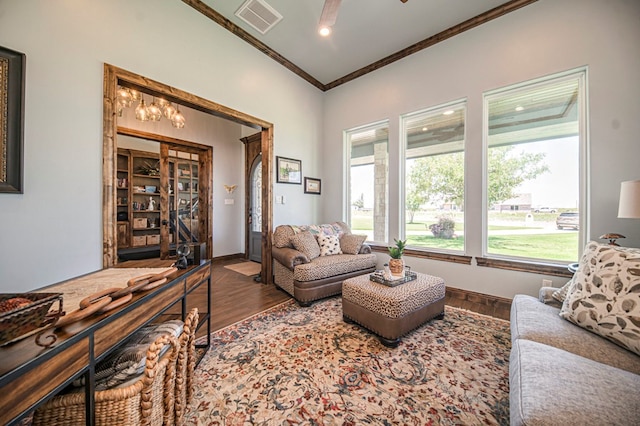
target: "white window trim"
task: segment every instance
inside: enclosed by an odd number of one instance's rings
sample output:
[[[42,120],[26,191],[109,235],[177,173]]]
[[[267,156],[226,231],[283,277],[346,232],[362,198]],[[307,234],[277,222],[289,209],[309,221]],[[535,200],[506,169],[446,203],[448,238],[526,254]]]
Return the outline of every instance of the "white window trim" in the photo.
[[[399,135],[400,147],[399,151],[400,159],[399,170],[400,176],[399,204],[400,208],[399,215],[400,219],[399,228],[400,239],[406,240],[406,213],[405,204],[406,174],[407,121],[420,115],[434,113],[443,112],[454,107],[462,107],[464,120],[463,150],[465,160],[464,163],[465,168],[464,173],[464,204],[463,219],[465,230],[467,229],[467,170],[466,166],[467,158],[466,154],[468,122],[467,123],[468,103],[468,98],[463,98],[416,111],[400,115]],[[468,240],[465,236],[463,250],[440,249],[431,247],[418,247],[412,246],[411,249],[441,253],[461,255],[459,254],[467,255]]]
[[[564,265],[566,262],[533,258],[517,257],[488,253],[488,201],[487,197],[488,177],[488,113],[488,104],[491,99],[507,92],[529,89],[536,86],[542,86],[554,81],[578,79],[580,93],[578,106],[579,110],[579,183],[580,199],[579,203],[580,221],[578,256],[580,257],[590,231],[589,219],[590,215],[589,208],[590,191],[589,166],[589,151],[588,98],[588,67],[584,66],[558,73],[484,92],[483,97],[482,128],[483,145],[482,150],[482,247],[482,253],[484,258],[519,261],[553,265]]]
[[[343,161],[343,180],[346,184],[343,187],[343,221],[350,225],[351,223],[351,180],[350,176],[351,160],[351,145],[349,135],[364,130],[376,130],[382,128],[389,128],[389,120],[387,119],[382,120],[355,127],[343,131],[343,157],[346,161]],[[387,222],[387,229],[389,225]],[[389,215],[387,211],[387,217]]]

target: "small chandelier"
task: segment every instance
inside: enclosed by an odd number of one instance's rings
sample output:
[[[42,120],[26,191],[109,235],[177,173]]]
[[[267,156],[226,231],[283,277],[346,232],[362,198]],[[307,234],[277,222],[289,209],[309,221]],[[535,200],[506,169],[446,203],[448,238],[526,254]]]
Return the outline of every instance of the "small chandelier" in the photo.
[[[136,90],[124,87],[119,87],[116,93],[116,113],[118,117],[122,117],[124,108],[130,107],[134,101],[138,102],[135,112],[135,118],[140,121],[160,121],[163,116],[170,121],[173,127],[180,129],[185,127],[186,119],[180,111],[177,102],[175,106],[168,100],[154,96],[151,103],[147,105],[144,99],[144,94]]]

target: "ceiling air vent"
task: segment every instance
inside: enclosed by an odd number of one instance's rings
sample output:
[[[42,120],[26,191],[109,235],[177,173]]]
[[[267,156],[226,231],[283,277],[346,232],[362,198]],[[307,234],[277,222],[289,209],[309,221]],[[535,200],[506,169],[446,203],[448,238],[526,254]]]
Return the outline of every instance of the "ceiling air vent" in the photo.
[[[277,11],[263,0],[248,0],[236,11],[235,15],[262,34],[265,34],[283,18]]]

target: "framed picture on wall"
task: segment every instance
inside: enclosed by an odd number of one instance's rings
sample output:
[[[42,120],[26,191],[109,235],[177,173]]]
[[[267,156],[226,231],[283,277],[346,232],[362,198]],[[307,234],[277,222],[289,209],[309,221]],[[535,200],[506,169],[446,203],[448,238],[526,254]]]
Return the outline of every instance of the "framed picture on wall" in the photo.
[[[277,183],[281,183],[302,184],[301,161],[299,160],[276,156]]]
[[[0,46],[0,193],[23,193],[23,173],[22,169],[23,153],[24,97],[25,79],[25,71],[26,55]]]
[[[305,177],[304,180],[304,192],[309,194],[313,194],[320,195],[321,193],[321,181],[320,179]]]

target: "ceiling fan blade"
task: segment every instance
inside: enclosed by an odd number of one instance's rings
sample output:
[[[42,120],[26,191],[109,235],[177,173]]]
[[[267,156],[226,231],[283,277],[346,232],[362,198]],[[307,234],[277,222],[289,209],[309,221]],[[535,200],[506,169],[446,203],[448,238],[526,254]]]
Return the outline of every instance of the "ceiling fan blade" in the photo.
[[[319,23],[320,27],[329,27],[333,26],[336,20],[339,8],[342,0],[325,0],[325,1]]]

